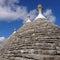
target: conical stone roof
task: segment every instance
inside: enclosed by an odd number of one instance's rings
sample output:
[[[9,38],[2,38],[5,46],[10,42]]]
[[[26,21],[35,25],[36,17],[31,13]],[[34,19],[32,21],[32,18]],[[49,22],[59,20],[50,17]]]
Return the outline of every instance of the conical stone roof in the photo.
[[[60,28],[52,23],[46,19],[40,19],[40,18],[30,23],[27,23],[22,26],[16,33],[11,35],[3,45],[2,43],[2,48],[0,50],[0,56],[1,60],[5,59],[6,60],[60,60]]]

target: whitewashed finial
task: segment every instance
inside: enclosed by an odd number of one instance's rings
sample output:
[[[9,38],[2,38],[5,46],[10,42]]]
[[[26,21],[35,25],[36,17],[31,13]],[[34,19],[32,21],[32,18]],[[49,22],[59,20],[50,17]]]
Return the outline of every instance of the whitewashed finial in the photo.
[[[16,33],[16,28],[14,28],[14,32],[12,33]]]
[[[39,7],[37,9],[39,14],[38,15],[35,19],[36,20],[40,18],[44,18],[47,19],[43,16],[42,11],[42,5],[41,4],[37,6]]]
[[[38,5],[38,8],[37,9],[39,13],[42,13],[42,5]]]
[[[30,17],[29,15],[27,18],[27,21],[25,22],[31,22]]]

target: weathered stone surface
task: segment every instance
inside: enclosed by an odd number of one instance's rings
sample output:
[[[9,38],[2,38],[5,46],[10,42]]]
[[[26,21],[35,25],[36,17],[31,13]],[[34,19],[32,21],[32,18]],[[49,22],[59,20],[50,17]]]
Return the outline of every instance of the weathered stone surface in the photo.
[[[22,26],[24,27],[22,27],[14,34],[13,34],[3,43],[1,48],[0,51],[1,60],[5,59],[5,60],[9,59],[7,60],[60,60],[60,28],[52,23],[45,19],[37,19],[39,20],[34,21],[31,23],[27,23]]]

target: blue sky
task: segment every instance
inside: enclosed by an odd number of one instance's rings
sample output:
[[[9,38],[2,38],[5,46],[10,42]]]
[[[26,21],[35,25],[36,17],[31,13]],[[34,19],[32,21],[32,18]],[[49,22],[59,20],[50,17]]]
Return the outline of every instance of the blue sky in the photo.
[[[2,40],[2,41],[7,38],[13,33],[15,27],[17,30],[24,24],[25,20],[26,22],[26,18],[29,14],[31,16],[31,20],[34,20],[37,15],[37,10],[36,10],[38,5],[41,4],[42,4],[43,8],[43,13],[46,17],[47,18],[50,20],[52,20],[50,21],[54,23],[59,26],[60,26],[60,0],[0,0],[0,40]]]

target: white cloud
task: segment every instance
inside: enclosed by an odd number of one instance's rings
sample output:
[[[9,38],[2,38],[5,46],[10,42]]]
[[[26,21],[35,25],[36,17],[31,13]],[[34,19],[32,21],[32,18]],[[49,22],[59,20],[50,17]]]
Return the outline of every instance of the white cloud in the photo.
[[[5,39],[5,37],[0,37],[0,42],[3,42]]]
[[[27,12],[26,7],[19,7],[15,10],[17,11],[13,11],[8,7],[9,8],[3,7],[5,8],[0,7],[0,19],[7,20],[15,20],[19,18],[23,20],[27,14]]]
[[[17,6],[13,3],[18,3],[20,1],[18,0],[0,0],[0,20],[15,20],[19,18],[24,19],[22,18],[26,13],[27,15],[26,7],[19,6],[15,7]],[[15,12],[14,10],[15,8]],[[13,10],[13,8],[14,8],[14,9]]]
[[[54,16],[50,16],[48,19],[52,22],[54,22],[52,23],[56,22],[56,17]]]
[[[7,5],[11,5],[15,3],[19,3],[20,0],[0,0],[0,5],[5,5],[7,2]]]
[[[2,5],[3,4],[5,0],[0,0],[0,5]]]
[[[22,6],[17,6],[13,3],[19,3],[20,0],[5,0],[0,0],[0,4],[1,2],[0,7],[0,20],[5,20],[10,21],[18,19],[18,18],[23,20],[26,21],[26,17],[30,15],[31,16],[31,20],[32,20],[36,17],[36,13],[37,11],[35,9],[29,12],[28,12],[26,7]],[[7,7],[5,2],[5,1],[7,2]],[[15,8],[15,12],[14,10]],[[13,8],[14,8],[14,9],[13,10]]]
[[[12,4],[17,3],[19,3],[19,0],[8,0],[8,3]]]
[[[46,18],[47,16],[47,19],[54,23],[56,20],[56,18],[53,14],[52,9],[48,9],[43,13]]]

